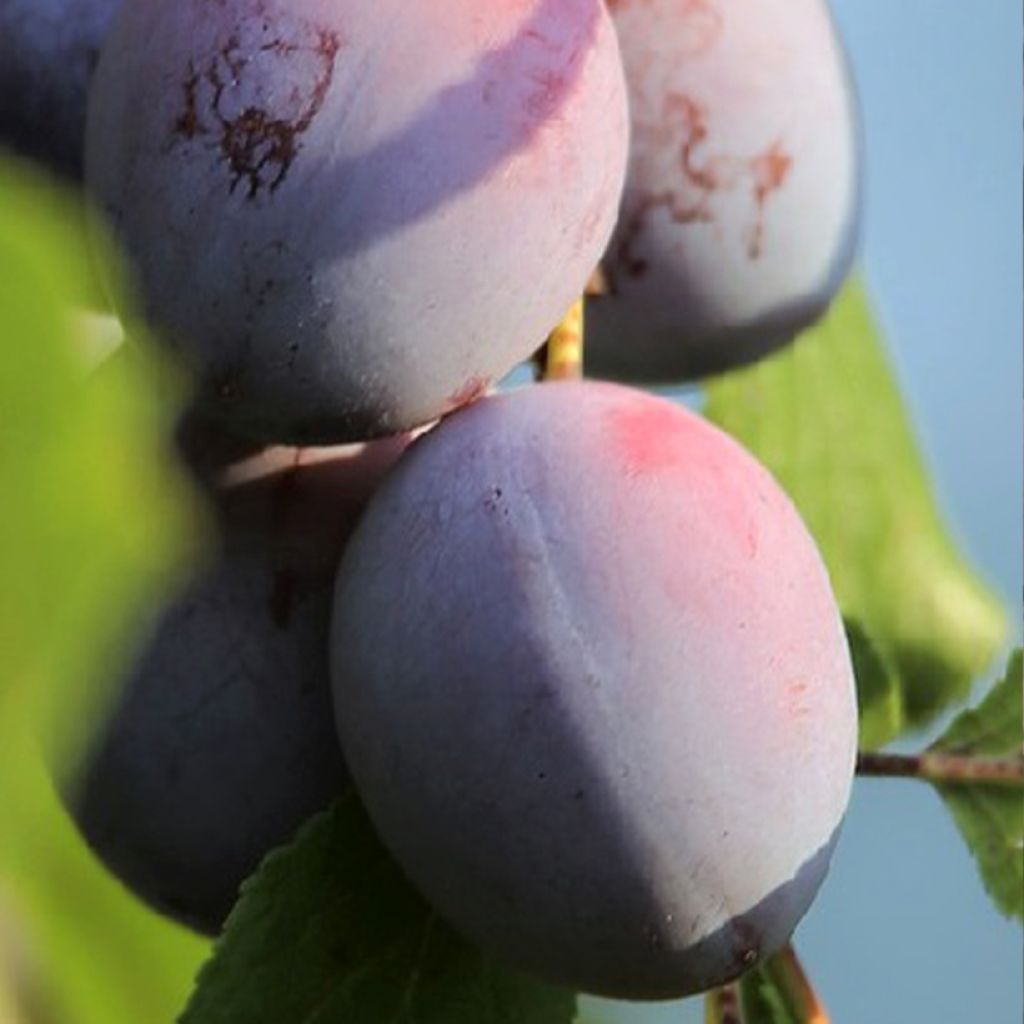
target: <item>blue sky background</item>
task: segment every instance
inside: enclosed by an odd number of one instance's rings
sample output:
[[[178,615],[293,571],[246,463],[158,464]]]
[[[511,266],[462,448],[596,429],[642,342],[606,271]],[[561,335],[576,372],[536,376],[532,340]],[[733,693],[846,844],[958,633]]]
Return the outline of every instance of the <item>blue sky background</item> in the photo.
[[[867,148],[867,201],[863,263],[947,518],[963,547],[1008,603],[1020,632],[1022,580],[1022,383],[1024,372],[1022,353],[1022,163],[1022,12],[1020,0],[832,0],[849,50],[863,105]],[[797,946],[836,1024],[1019,1024],[1024,1013],[1021,928],[1000,918],[985,897],[968,853],[937,796],[919,782],[859,781],[828,882],[797,934]],[[629,1008],[597,1001],[588,1005],[587,1024],[695,1024],[702,1019],[699,999],[689,1003]]]

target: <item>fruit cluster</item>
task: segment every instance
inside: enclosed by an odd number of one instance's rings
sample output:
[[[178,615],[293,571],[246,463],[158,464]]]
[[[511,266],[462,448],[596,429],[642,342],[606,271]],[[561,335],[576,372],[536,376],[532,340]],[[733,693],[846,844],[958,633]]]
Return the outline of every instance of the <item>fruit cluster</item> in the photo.
[[[682,407],[620,383],[561,380],[494,394],[496,382],[538,349],[581,293],[588,292],[588,367],[595,375],[649,383],[690,379],[764,355],[821,315],[850,266],[859,212],[859,144],[852,91],[825,0],[429,0],[9,0],[0,9],[0,140],[80,174],[132,261],[148,320],[195,368],[198,388],[180,443],[217,511],[222,543],[216,561],[157,619],[71,800],[82,831],[110,868],[151,904],[201,930],[216,931],[260,857],[353,785],[388,848],[426,897],[467,936],[517,966],[574,989],[633,998],[667,998],[721,985],[784,944],[821,884],[848,798],[857,732],[852,673],[840,619],[820,555],[793,507],[767,472],[732,440]]]

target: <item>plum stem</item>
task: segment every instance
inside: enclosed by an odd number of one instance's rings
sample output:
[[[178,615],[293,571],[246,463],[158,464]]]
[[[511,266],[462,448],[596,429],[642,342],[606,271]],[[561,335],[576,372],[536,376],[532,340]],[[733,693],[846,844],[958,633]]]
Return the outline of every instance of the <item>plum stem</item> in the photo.
[[[738,984],[732,983],[716,989],[708,994],[705,1003],[705,1024],[743,1024],[743,1016]]]
[[[814,989],[802,965],[792,944],[788,945],[769,961],[767,966],[777,985],[785,995],[794,1012],[795,1018],[805,1024],[830,1024],[830,1018]]]
[[[788,943],[783,949],[763,962],[760,971],[763,978],[775,991],[776,999],[782,1000],[787,1017],[804,1024],[830,1024],[830,1018],[812,985],[792,945]],[[705,1001],[705,1024],[742,1024],[746,1017],[739,986],[732,984],[709,993]]]
[[[929,751],[915,755],[906,755],[863,752],[858,756],[857,773],[862,776],[916,778],[947,785],[982,784],[1024,787],[1024,755],[999,758],[971,756]]]
[[[573,380],[583,377],[584,301],[582,297],[575,301],[564,318],[550,334],[547,344],[546,364],[544,374],[545,380]]]

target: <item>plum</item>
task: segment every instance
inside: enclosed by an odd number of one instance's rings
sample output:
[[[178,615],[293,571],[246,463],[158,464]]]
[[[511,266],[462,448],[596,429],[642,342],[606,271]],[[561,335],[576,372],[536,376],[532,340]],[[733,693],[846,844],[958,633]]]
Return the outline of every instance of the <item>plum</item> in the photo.
[[[852,671],[840,617],[819,552],[790,502],[766,470],[726,435],[676,404],[617,384],[559,381],[483,399],[417,441],[372,499],[341,560],[331,627],[332,681],[337,724],[352,777],[382,838],[414,883],[458,929],[494,954],[557,984],[604,995],[640,999],[673,998],[723,983],[784,944],[823,880],[851,788],[857,725]]]
[[[368,445],[310,451],[274,448],[225,468],[216,497],[223,543],[216,559],[162,615],[131,669],[117,708],[95,741],[68,798],[84,836],[109,868],[150,905],[199,931],[216,932],[235,901],[239,886],[272,847],[286,841],[306,818],[324,808],[350,785],[332,722],[328,662],[328,631],[334,574],[342,547],[371,491],[401,452],[407,439],[397,438]]]
[[[855,251],[860,217],[861,168],[859,115],[844,53],[825,0],[761,0],[753,4],[721,0],[609,0],[619,38],[630,97],[632,144],[620,219],[603,263],[608,292],[590,306],[587,369],[600,376],[657,382],[694,378],[749,362],[788,342],[824,312],[848,272]]]
[[[78,181],[82,176],[87,89],[102,42],[121,0],[0,0],[0,146],[41,161],[55,171]]]
[[[149,314],[199,367],[206,409],[236,430],[270,441],[335,442],[387,434],[425,423],[470,400],[536,348],[583,288],[606,245],[616,215],[625,168],[628,127],[624,80],[613,28],[601,0],[445,0],[421,5],[399,0],[126,0],[103,51],[92,94],[87,134],[87,178],[137,267]]]

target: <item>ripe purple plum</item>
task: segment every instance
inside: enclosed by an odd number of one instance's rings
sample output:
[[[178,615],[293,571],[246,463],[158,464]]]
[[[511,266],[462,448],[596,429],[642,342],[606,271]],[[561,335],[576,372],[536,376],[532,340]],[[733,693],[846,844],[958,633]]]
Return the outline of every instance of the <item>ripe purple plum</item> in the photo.
[[[598,375],[653,382],[696,378],[755,360],[789,341],[823,314],[849,271],[859,234],[861,175],[859,115],[844,53],[825,0],[760,0],[755,5],[722,0],[608,0],[619,38],[628,86],[632,126],[632,149],[619,222],[604,261],[607,294],[591,304],[587,368]]]
[[[94,744],[68,801],[83,834],[107,866],[143,899],[162,912],[202,932],[217,932],[237,896],[239,886],[271,848],[288,840],[303,820],[326,807],[350,786],[332,721],[328,660],[328,632],[334,575],[341,551],[368,496],[408,441],[400,437],[365,445],[315,451],[275,448],[226,467],[215,493],[222,545],[215,562],[163,613],[131,669],[117,707]]]
[[[120,0],[0,0],[0,146],[37,160],[68,177],[80,180],[82,173],[87,90],[102,43]]]
[[[840,616],[819,553],[793,506],[765,469],[728,437],[678,405],[613,383],[547,383],[480,400],[416,442],[371,501],[344,555],[338,577],[331,633],[335,715],[350,771],[381,836],[415,884],[454,925],[492,953],[553,982],[582,991],[640,1000],[677,997],[726,982],[786,942],[823,880],[850,791],[857,735],[853,676]]]
[[[30,157],[75,180],[82,176],[87,90],[100,48],[121,0],[0,0],[0,146]]]
[[[423,5],[399,0],[126,0],[104,49],[92,93],[87,135],[87,178],[137,267],[149,314],[200,369],[206,409],[236,430],[270,441],[334,442],[382,435],[421,425],[472,399],[536,348],[583,288],[607,243],[619,207],[629,133],[624,81],[614,31],[601,0],[445,0]]]

